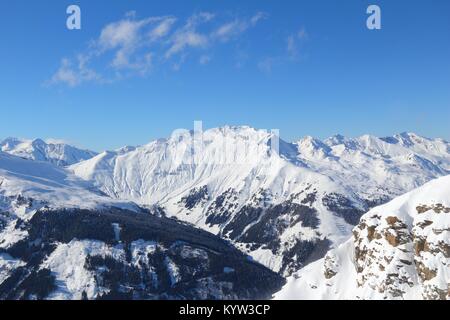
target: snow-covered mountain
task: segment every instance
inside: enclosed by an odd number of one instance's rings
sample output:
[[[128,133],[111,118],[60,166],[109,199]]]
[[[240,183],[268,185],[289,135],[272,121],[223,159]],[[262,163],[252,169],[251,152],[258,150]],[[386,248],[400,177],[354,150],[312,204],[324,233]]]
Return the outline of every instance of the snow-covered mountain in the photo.
[[[374,208],[362,217],[360,222],[353,231],[353,237],[338,248],[330,251],[324,258],[304,268],[294,277],[290,278],[287,285],[274,297],[278,299],[437,299],[450,300],[450,175],[433,181],[384,205]]]
[[[363,198],[376,200],[391,199],[424,184],[430,180],[450,173],[450,143],[441,139],[428,139],[412,133],[403,133],[392,137],[379,138],[368,135],[353,139],[348,139],[340,135],[334,136],[324,141],[324,143],[316,142],[317,147],[307,138],[297,143],[300,157],[313,170],[327,175],[342,184],[351,186],[353,190]],[[314,156],[320,153],[324,156]]]
[[[7,138],[0,142],[0,151],[4,152],[24,158],[33,160],[50,162],[59,166],[65,166],[74,164],[91,158],[98,154],[95,152],[87,150],[83,150],[67,144],[61,143],[46,142],[40,139],[30,140],[14,138]]]
[[[49,163],[25,159],[0,152],[0,300],[7,299],[255,299],[268,298],[284,284],[284,279],[261,265],[254,262],[227,242],[211,234],[175,220],[162,217],[156,209],[152,211],[143,209],[132,203],[110,198],[96,189],[88,182],[80,180],[65,169]]]
[[[435,178],[448,174],[450,169],[450,144],[442,139],[431,140],[412,134],[403,134],[387,138],[368,136],[352,139],[336,136],[324,141],[308,137],[296,143],[289,143],[279,139],[272,133],[247,127],[224,127],[204,131],[201,136],[194,132],[180,132],[166,139],[161,139],[140,147],[111,152],[105,152],[69,167],[77,176],[91,183],[113,198],[131,200],[142,205],[162,207],[166,214],[191,223],[231,241],[242,250],[273,270],[288,276],[308,263],[322,257],[328,249],[346,240],[361,216],[371,208],[419,186]]]
[[[309,136],[293,144],[278,139],[275,133],[246,127],[224,127],[208,130],[202,133],[182,131],[140,147],[127,147],[90,156],[80,163],[74,152],[36,152],[47,149],[9,139],[1,146],[9,153],[0,151],[0,299],[20,299],[37,298],[68,299],[131,298],[146,299],[267,298],[280,289],[284,279],[257,263],[257,261],[283,276],[298,275],[276,297],[311,298],[443,298],[448,280],[448,249],[449,229],[448,177],[426,182],[450,174],[450,144],[442,139],[429,139],[406,133],[386,138],[367,136],[351,139],[338,135],[323,141]],[[371,209],[424,184],[425,186],[386,205]],[[292,294],[307,285],[306,296]]]
[[[0,236],[0,246],[6,247],[26,237],[28,233],[16,228],[17,221],[29,221],[37,211],[43,209],[71,209],[69,208],[100,210],[104,208],[116,207],[135,211],[138,206],[129,202],[110,198],[98,190],[89,183],[78,178],[65,169],[56,166],[49,163],[29,160],[0,152],[0,211],[8,214],[1,217],[0,222],[2,226]]]
[[[72,208],[95,209],[112,206],[130,209],[137,206],[129,202],[110,198],[89,183],[77,177],[66,169],[54,165],[50,163],[25,159],[2,152],[0,152],[0,210],[7,211],[13,211],[20,215],[23,220],[27,210],[19,203],[15,203],[14,198],[18,195],[23,197],[36,199],[41,205],[39,208],[45,207],[54,208]]]

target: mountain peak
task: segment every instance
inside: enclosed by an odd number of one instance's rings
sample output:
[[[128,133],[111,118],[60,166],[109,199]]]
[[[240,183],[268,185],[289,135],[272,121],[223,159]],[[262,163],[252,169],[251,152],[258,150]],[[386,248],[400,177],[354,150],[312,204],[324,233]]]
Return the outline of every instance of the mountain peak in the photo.
[[[415,140],[419,140],[428,139],[426,138],[421,136],[415,133],[411,132],[403,132],[399,134],[396,136],[406,139]]]
[[[30,143],[34,146],[43,147],[49,144],[47,143],[43,140],[39,138],[36,139],[35,139]]]
[[[21,139],[14,137],[7,137],[0,142],[0,146],[3,151],[8,149],[13,148],[18,145],[25,142],[26,141],[25,139]]]
[[[299,140],[298,144],[302,147],[308,148],[319,149],[324,149],[328,150],[330,148],[325,144],[321,141],[321,140],[311,136],[305,136],[305,137],[300,140]]]

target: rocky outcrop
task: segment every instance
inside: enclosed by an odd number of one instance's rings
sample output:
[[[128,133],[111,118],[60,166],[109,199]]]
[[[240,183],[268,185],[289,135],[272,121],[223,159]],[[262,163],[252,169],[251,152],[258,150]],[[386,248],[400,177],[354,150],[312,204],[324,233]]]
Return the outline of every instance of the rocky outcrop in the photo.
[[[414,260],[417,270],[417,272],[423,286],[423,295],[425,299],[450,299],[450,293],[448,289],[450,286],[450,278],[446,284],[442,279],[450,269],[450,208],[438,203],[434,205],[421,205],[416,208],[419,222],[414,225],[412,230],[412,234],[414,241]]]
[[[299,272],[276,297],[307,299],[313,298],[338,299],[407,299],[450,300],[450,176],[433,181],[384,205],[373,209],[363,216],[360,222],[353,230],[353,237],[338,248],[328,252],[325,258]],[[305,292],[297,293],[302,287]]]

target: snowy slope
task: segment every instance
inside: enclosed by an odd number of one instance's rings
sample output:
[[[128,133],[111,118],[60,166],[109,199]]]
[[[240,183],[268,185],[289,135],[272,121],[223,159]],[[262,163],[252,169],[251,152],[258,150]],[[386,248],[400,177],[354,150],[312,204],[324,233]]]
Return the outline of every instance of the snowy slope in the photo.
[[[323,255],[329,247],[340,243],[349,237],[352,228],[359,220],[360,216],[370,208],[408,191],[432,179],[447,174],[450,167],[450,145],[442,140],[430,140],[407,134],[381,139],[369,136],[353,139],[337,136],[324,141],[308,137],[296,143],[279,142],[279,154],[274,151],[272,133],[247,127],[224,127],[204,131],[200,145],[192,132],[177,133],[166,139],[161,139],[144,146],[102,153],[86,161],[78,163],[70,167],[76,175],[92,183],[110,196],[134,201],[143,205],[157,205],[163,207],[167,214],[196,225],[232,241],[245,252],[274,270],[287,275]],[[203,151],[193,153],[193,147]]]
[[[89,183],[78,178],[65,169],[46,162],[29,160],[0,152],[0,299],[174,299],[255,299],[268,298],[285,284],[283,278],[253,261],[222,239],[186,224],[151,213],[130,202],[110,198],[96,189]],[[226,270],[235,270],[232,274]],[[262,280],[270,280],[269,284]]]
[[[61,166],[71,165],[81,161],[89,159],[96,155],[97,153],[87,150],[83,150],[64,143],[54,143],[50,142],[48,143],[40,139],[31,140],[12,138],[8,138],[0,142],[0,151],[4,152],[24,158],[41,161],[46,161]]]
[[[29,221],[37,211],[44,208],[49,209],[63,208],[96,209],[115,207],[137,210],[137,206],[129,202],[110,198],[94,188],[91,184],[76,177],[67,170],[48,163],[24,159],[15,156],[0,152],[0,212],[7,212],[7,215],[0,217],[0,247],[8,247],[26,237],[26,232],[16,228],[17,221]]]
[[[127,201],[121,201],[116,199],[112,199],[102,193],[88,182],[82,180],[75,176],[69,171],[49,163],[24,159],[0,151],[0,210],[8,210],[11,203],[10,198],[20,196],[27,198],[34,199],[42,203],[48,203],[48,206],[55,208],[70,208],[74,207],[79,208],[94,208],[104,206],[114,206],[132,208],[134,205]]]
[[[353,232],[353,237],[338,248],[327,253],[326,257],[304,268],[294,277],[290,278],[287,285],[274,298],[279,299],[450,299],[450,175],[435,180],[386,204],[373,209],[362,217],[360,222]]]

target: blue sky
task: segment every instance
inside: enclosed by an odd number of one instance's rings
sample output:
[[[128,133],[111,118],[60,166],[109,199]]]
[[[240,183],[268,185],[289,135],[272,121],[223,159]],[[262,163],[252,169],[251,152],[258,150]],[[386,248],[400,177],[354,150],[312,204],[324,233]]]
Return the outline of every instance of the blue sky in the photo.
[[[332,0],[251,0],[145,1],[92,0],[86,1],[21,0],[9,1],[0,1],[0,37],[3,45],[0,54],[0,108],[2,116],[0,137],[58,138],[97,150],[112,149],[125,145],[144,144],[155,138],[167,136],[176,128],[192,128],[194,120],[202,120],[206,128],[226,125],[248,125],[266,129],[279,128],[283,139],[293,140],[309,134],[323,139],[338,132],[351,137],[367,133],[382,136],[409,131],[432,137],[450,138],[450,2],[446,0],[398,0],[394,1]],[[366,28],[366,10],[369,4],[378,4],[382,11],[382,30],[372,32]],[[79,5],[82,12],[82,29],[69,31],[66,27],[66,7],[71,4]]]

